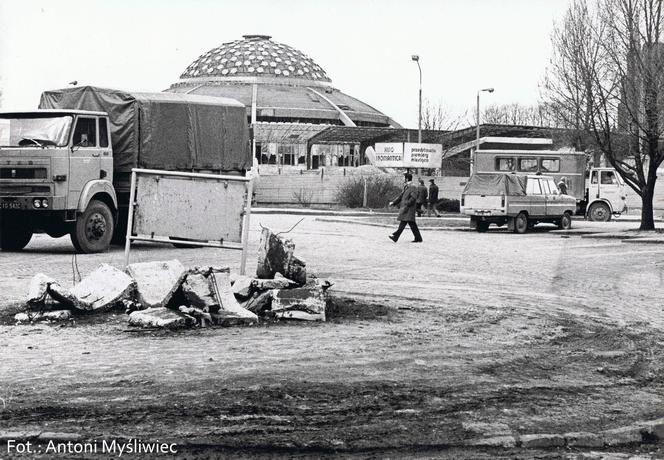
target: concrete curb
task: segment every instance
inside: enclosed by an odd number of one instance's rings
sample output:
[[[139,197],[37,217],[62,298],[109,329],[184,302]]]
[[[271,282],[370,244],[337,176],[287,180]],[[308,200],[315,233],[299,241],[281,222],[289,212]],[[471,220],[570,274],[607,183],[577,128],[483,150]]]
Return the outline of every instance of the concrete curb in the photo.
[[[355,220],[347,219],[325,218],[318,218],[315,220],[323,222],[343,223],[377,227],[392,229],[397,225],[397,221],[393,224],[385,224],[370,222],[362,222]],[[427,227],[419,225],[418,226],[421,231],[471,231],[470,227]]]
[[[396,215],[396,211],[395,213],[379,211],[357,211],[335,210],[314,209],[300,208],[252,208],[252,214],[260,214],[264,215],[277,214],[300,215],[319,216],[344,216],[351,217],[380,216],[385,216]]]

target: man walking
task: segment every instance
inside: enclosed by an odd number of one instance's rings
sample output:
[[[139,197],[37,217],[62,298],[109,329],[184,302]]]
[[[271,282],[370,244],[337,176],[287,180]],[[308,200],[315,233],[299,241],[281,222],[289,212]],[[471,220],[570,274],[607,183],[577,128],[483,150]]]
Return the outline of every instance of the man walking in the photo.
[[[396,243],[408,223],[414,236],[413,243],[419,243],[423,241],[416,222],[416,208],[418,195],[418,191],[416,186],[412,184],[412,174],[406,173],[404,176],[405,183],[403,192],[397,198],[390,202],[390,206],[400,205],[398,219],[400,222],[398,229],[388,237]]]
[[[423,180],[419,178],[419,185],[417,188],[418,195],[417,198],[417,216],[422,216],[424,212],[424,208],[427,204],[428,192]]]
[[[436,217],[441,217],[441,215],[436,208],[436,205],[438,200],[439,188],[435,183],[434,179],[430,179],[430,184],[428,192],[428,204],[427,217],[431,216],[432,211],[435,213]]]

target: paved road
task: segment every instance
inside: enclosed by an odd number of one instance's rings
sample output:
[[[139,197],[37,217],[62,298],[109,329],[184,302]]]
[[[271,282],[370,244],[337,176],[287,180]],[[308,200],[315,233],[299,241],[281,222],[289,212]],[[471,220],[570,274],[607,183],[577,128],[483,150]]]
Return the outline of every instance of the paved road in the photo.
[[[664,355],[662,299],[664,295],[664,246],[566,237],[545,230],[525,235],[447,231],[425,232],[423,244],[411,244],[408,234],[396,245],[387,238],[388,229],[307,218],[290,233],[311,273],[333,280],[335,293],[401,308],[384,320],[341,318],[326,324],[297,324],[247,328],[211,329],[170,334],[128,332],[121,314],[62,328],[50,326],[0,326],[0,425],[20,429],[75,431],[90,436],[140,435],[151,439],[169,437],[204,440],[216,445],[343,450],[432,448],[459,445],[465,440],[500,433],[512,435],[602,430],[663,416]],[[69,241],[37,237],[22,255],[0,253],[0,293],[4,304],[22,299],[32,274],[39,270],[70,283],[72,251]],[[178,258],[186,264],[239,264],[238,252],[202,249],[185,250],[143,245],[132,256],[133,261]],[[251,230],[250,263],[257,251],[259,222],[278,232],[292,227],[301,216],[256,215]],[[102,262],[121,265],[121,249],[105,254],[77,256],[82,275]],[[631,227],[635,223],[606,223],[599,228],[613,230]]]

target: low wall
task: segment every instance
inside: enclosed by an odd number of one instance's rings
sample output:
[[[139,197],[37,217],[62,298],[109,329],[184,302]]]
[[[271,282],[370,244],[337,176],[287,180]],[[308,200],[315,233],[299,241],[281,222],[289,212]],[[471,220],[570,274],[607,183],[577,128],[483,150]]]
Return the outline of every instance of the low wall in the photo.
[[[300,204],[302,200],[308,201],[312,204],[337,204],[336,196],[338,188],[354,176],[360,176],[364,174],[336,174],[307,171],[300,174],[260,175],[254,187],[257,205],[270,204]],[[465,177],[423,177],[427,186],[429,179],[433,178],[440,189],[439,194],[440,198],[449,198],[458,199],[467,180]],[[401,185],[403,181],[403,175],[390,175],[396,185]],[[365,174],[369,176],[373,174]]]

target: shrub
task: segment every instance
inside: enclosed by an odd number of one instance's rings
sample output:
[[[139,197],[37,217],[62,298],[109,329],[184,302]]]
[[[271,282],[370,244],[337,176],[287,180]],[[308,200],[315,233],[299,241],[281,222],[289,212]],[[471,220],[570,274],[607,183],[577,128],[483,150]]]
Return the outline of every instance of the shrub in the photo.
[[[366,178],[367,186],[367,207],[372,208],[383,208],[388,206],[389,202],[400,194],[401,188],[395,184],[390,176],[371,176]],[[364,178],[360,176],[353,176],[340,185],[337,191],[336,198],[338,203],[350,208],[357,208],[363,206],[364,183]]]
[[[460,203],[458,199],[441,198],[437,201],[436,205],[436,209],[440,212],[440,211],[444,212],[459,213],[460,211]]]
[[[293,193],[293,196],[300,205],[304,207],[310,207],[313,200],[313,190],[308,190],[301,188],[300,190]]]

